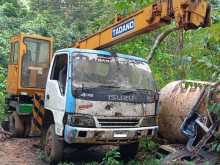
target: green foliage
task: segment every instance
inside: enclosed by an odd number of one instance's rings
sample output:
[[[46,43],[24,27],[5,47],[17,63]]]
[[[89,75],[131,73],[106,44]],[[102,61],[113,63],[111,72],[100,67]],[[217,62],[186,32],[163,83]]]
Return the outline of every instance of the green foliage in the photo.
[[[4,100],[5,91],[4,93],[5,89],[5,74],[6,76],[5,72],[6,73],[5,69],[3,69],[0,65],[0,121],[3,119],[4,115],[4,101],[5,99]]]
[[[220,103],[212,103],[214,104],[209,104],[208,108],[210,112],[212,112],[219,116],[220,118]]]
[[[153,158],[147,159],[146,158],[143,162],[143,163],[140,164],[142,165],[160,165],[161,163],[160,164],[161,161],[152,157]]]
[[[120,152],[119,154],[118,150],[112,149],[114,150],[111,150],[105,154],[105,155],[101,163],[103,165],[119,165],[122,163],[118,160],[120,157]]]
[[[85,165],[99,165],[99,163],[97,162],[88,162],[90,163],[85,163]]]
[[[149,138],[147,139],[141,139],[139,142],[139,149],[144,151],[145,152],[153,152],[158,149],[159,145],[159,144],[154,141],[153,139]]]
[[[152,1],[154,0],[139,0],[137,4],[137,1],[133,0],[121,0],[119,1],[115,1],[114,3],[114,7],[115,7],[118,14],[122,15],[126,15],[137,10],[138,9],[142,8],[147,5],[154,2]]]
[[[77,40],[95,32],[112,23],[116,15],[126,16],[130,13],[136,11],[153,2],[153,0],[117,0],[113,1],[109,0],[92,0],[88,1],[84,0],[67,0],[63,1],[57,0],[28,0],[23,3],[17,0],[0,0],[0,120],[4,117],[3,113],[7,66],[8,57],[10,45],[9,43],[10,37],[21,32],[31,33],[35,33],[47,36],[53,37],[54,41],[54,50],[72,46]],[[219,0],[211,0],[213,11],[212,15],[213,25],[207,28],[184,32],[184,48],[180,50],[176,49],[180,46],[178,42],[179,34],[174,32],[164,40],[156,51],[156,55],[150,65],[159,89],[171,81],[181,79],[188,79],[212,81],[220,80],[220,31],[220,6]],[[158,34],[167,29],[174,26],[174,24],[165,27],[132,39],[124,43],[114,46],[108,50],[121,53],[139,56],[139,57],[146,58]],[[116,149],[107,153],[103,159],[102,164],[113,165],[122,163],[118,159],[120,155]],[[140,149],[149,152],[155,151],[159,145],[149,139],[140,142]],[[143,161],[132,161],[127,164],[160,164],[158,159],[152,157]],[[209,110],[218,111],[219,105],[212,105]],[[39,154],[43,157],[44,155]]]
[[[218,152],[219,154],[220,150],[220,146],[219,141],[215,141],[211,143],[211,151],[216,152]]]
[[[220,103],[215,101],[214,99],[216,95],[219,95],[220,91],[214,87],[211,87],[208,89],[210,94],[213,96],[213,100],[209,97],[206,98],[206,102],[208,106],[207,107],[210,113],[211,112],[213,115],[214,113],[217,117],[218,122],[220,119]],[[211,145],[211,151],[220,153],[220,135],[218,130],[215,134],[214,138],[215,138],[210,145]]]
[[[49,157],[47,157],[46,153],[43,151],[39,149],[38,151],[37,149],[37,153],[38,159],[39,159],[46,162],[49,162]]]
[[[65,163],[60,163],[57,165],[75,165],[75,164],[71,162],[72,163],[63,162]]]
[[[53,37],[54,41],[54,50],[71,46],[76,41],[112,23],[112,21],[117,14],[126,16],[130,13],[141,9],[145,6],[152,3],[152,0],[142,0],[138,1],[132,0],[122,0],[118,1],[102,0],[81,1],[77,0],[72,1],[68,0],[62,1],[56,0],[54,1],[50,0],[46,1],[42,0],[38,0],[26,1],[26,3],[20,3],[16,0],[4,1],[6,0],[1,0],[0,3],[0,33],[0,63],[5,69],[7,65],[7,59],[9,51],[9,38],[13,35],[17,34],[22,31],[29,33],[36,33]],[[177,51],[178,43],[178,33],[171,34],[160,46],[156,53],[156,55],[151,64],[150,64],[159,88],[162,87],[171,81],[181,79],[197,79],[209,81],[217,79],[216,72],[212,69],[219,65],[219,39],[220,25],[219,20],[220,12],[219,1],[215,0],[211,0],[213,10],[212,17],[215,23],[209,28],[190,31],[184,33],[184,47],[181,51]],[[164,30],[173,26],[173,24],[169,25],[150,33],[135,38],[125,43],[115,46],[109,50],[138,56],[146,58],[150,51],[156,37],[159,34]]]
[[[153,158],[146,159],[142,161],[133,160],[127,163],[127,165],[160,165],[161,163],[160,164],[161,161],[152,157]]]

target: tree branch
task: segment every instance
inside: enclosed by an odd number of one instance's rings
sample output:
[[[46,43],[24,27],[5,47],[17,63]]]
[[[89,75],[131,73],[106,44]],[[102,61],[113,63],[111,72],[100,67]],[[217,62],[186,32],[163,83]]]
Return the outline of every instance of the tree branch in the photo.
[[[172,28],[165,31],[159,35],[158,36],[156,40],[155,41],[150,53],[149,54],[147,58],[147,61],[150,62],[153,57],[156,50],[161,42],[171,33],[175,31],[177,31],[181,29],[180,27],[174,27],[176,28]]]

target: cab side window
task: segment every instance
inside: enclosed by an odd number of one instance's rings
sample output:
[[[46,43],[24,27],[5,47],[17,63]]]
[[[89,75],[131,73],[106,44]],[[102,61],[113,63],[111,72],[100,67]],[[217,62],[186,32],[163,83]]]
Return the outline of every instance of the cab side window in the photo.
[[[61,54],[63,55],[56,55],[53,65],[53,66],[50,79],[53,80],[57,80],[59,84],[60,90],[62,95],[66,94],[65,93],[66,86],[67,72],[68,56],[65,54]]]
[[[10,64],[17,64],[18,60],[19,52],[19,43],[17,42],[13,43],[11,45],[11,51],[10,62],[9,60]]]

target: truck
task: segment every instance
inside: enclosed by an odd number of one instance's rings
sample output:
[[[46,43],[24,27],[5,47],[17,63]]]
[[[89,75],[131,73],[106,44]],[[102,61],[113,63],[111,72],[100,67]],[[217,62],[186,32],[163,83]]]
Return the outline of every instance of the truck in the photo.
[[[58,50],[52,55],[52,38],[22,33],[11,38],[11,50],[9,58],[7,85],[6,111],[9,115],[7,124],[3,127],[8,129],[16,137],[25,137],[32,135],[40,134],[43,148],[51,163],[57,163],[62,159],[64,147],[68,145],[76,148],[87,147],[95,145],[111,144],[119,146],[119,150],[122,158],[133,158],[137,152],[139,139],[153,135],[157,132],[158,128],[157,120],[158,116],[158,94],[153,76],[147,60],[134,56],[101,50],[138,35],[155,30],[164,25],[171,24],[175,18],[177,28],[192,29],[209,26],[210,20],[210,5],[206,0],[196,1],[163,0],[155,3],[135,13],[123,18],[117,18],[113,24],[94,34],[77,42],[70,48]]]

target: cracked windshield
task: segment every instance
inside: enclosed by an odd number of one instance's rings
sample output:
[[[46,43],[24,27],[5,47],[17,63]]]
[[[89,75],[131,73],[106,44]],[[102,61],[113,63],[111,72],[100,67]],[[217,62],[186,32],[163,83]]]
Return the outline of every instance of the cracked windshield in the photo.
[[[129,60],[124,58],[116,57],[106,57],[95,54],[84,53],[82,56],[76,55],[73,58],[73,84],[77,87],[92,87],[90,88],[99,87],[104,87],[125,89],[126,90],[133,89],[154,90],[154,84],[150,69],[146,63],[139,61]]]

